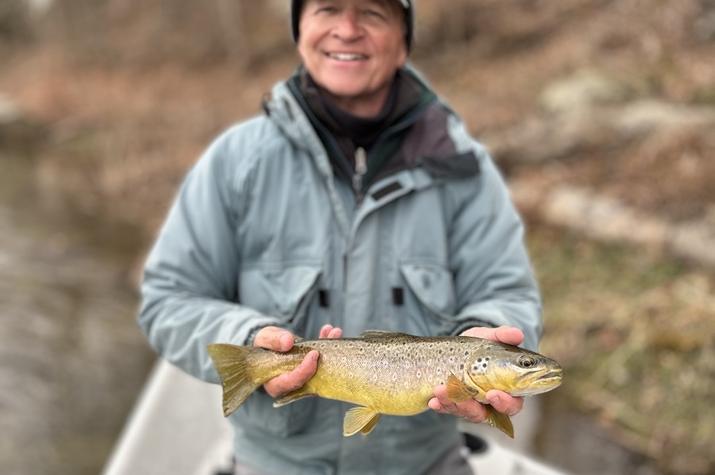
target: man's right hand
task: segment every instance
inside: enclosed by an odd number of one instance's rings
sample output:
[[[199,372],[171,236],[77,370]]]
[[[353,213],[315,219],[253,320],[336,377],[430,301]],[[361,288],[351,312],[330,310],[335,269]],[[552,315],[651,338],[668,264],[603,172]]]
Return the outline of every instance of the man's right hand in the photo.
[[[295,369],[274,378],[264,384],[264,388],[271,397],[276,398],[301,387],[316,373],[319,355],[318,351],[312,350],[307,354],[303,360]],[[292,348],[297,337],[286,329],[273,326],[267,326],[258,331],[254,339],[253,345],[275,351],[286,352]],[[325,325],[321,328],[319,338],[340,338],[342,334],[342,329],[330,325]]]

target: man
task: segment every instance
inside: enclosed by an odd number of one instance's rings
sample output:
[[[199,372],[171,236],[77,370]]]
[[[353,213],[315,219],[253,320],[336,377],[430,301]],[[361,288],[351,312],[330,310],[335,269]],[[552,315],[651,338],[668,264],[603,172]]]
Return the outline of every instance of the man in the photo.
[[[330,338],[357,336],[366,329],[392,330],[419,335],[465,335],[485,337],[535,349],[541,331],[540,300],[522,240],[524,230],[499,173],[483,148],[469,136],[462,122],[405,63],[412,43],[413,5],[409,0],[309,0],[292,2],[293,32],[303,64],[292,78],[275,86],[264,106],[265,114],[232,128],[215,141],[187,177],[146,264],[140,324],[158,353],[201,380],[219,382],[205,348],[210,343],[251,344],[279,351],[289,351],[296,336]],[[310,397],[276,410],[272,398],[302,386],[315,372],[320,356],[312,351],[295,370],[271,380],[230,417],[236,432],[237,473],[276,474],[471,473],[459,453],[462,438],[455,428],[458,417],[481,423],[486,411],[478,402],[451,403],[443,386],[438,386],[426,412],[414,417],[384,417],[369,437],[341,437],[344,403]],[[495,410],[513,415],[521,409],[522,400],[494,390],[487,395]]]

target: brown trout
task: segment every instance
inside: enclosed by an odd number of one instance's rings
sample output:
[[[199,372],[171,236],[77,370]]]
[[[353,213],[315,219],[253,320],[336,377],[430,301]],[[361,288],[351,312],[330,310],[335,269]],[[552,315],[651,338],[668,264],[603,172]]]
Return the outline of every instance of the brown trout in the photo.
[[[502,390],[514,396],[527,396],[550,391],[561,384],[562,370],[558,363],[542,355],[517,347],[475,337],[420,337],[399,333],[367,331],[358,338],[326,339],[297,342],[288,353],[280,353],[260,348],[221,344],[208,345],[208,351],[222,381],[224,415],[229,416],[258,388],[272,378],[295,368],[311,349],[320,352],[317,372],[303,387],[276,400],[274,406],[279,407],[311,395],[352,403],[359,406],[346,411],[343,428],[344,436],[370,432],[376,426],[381,414],[405,416],[418,414],[428,409],[428,402],[436,385],[446,384],[449,397],[456,402],[471,398],[487,405],[486,393],[492,389]],[[486,422],[513,437],[513,426],[508,416],[487,406],[488,417]]]

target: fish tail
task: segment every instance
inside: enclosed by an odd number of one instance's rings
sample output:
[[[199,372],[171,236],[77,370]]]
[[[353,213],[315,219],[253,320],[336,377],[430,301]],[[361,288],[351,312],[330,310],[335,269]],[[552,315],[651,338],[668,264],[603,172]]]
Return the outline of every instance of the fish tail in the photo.
[[[224,416],[228,416],[240,407],[245,401],[262,383],[254,381],[250,374],[249,356],[255,349],[249,347],[226,344],[209,344],[208,352],[221,379],[223,388],[223,410]]]

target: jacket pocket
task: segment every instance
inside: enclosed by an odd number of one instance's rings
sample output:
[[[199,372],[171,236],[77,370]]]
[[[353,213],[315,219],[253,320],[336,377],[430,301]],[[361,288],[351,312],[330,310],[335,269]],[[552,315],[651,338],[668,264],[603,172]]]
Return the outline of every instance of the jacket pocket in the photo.
[[[404,304],[410,318],[418,320],[411,323],[419,328],[427,335],[437,335],[446,333],[453,324],[453,318],[456,308],[456,298],[452,274],[443,266],[431,263],[406,262],[401,264],[400,268],[402,276],[409,289],[408,296],[405,300]]]
[[[278,318],[283,323],[288,324],[292,327],[300,321],[305,315],[311,300],[315,293],[322,270],[320,265],[301,264],[288,266],[277,265],[252,267],[241,271],[239,282],[239,299],[241,304],[257,310],[264,314]]]
[[[303,334],[304,321],[315,295],[322,271],[319,265],[302,265],[253,267],[242,271],[240,277],[239,296],[241,304],[254,308],[264,314],[278,318],[282,325],[299,335]],[[304,399],[280,408],[273,408],[273,399],[260,389],[250,396],[238,412],[240,423],[262,432],[284,437],[292,435],[303,431],[314,416],[316,402],[314,398]]]

